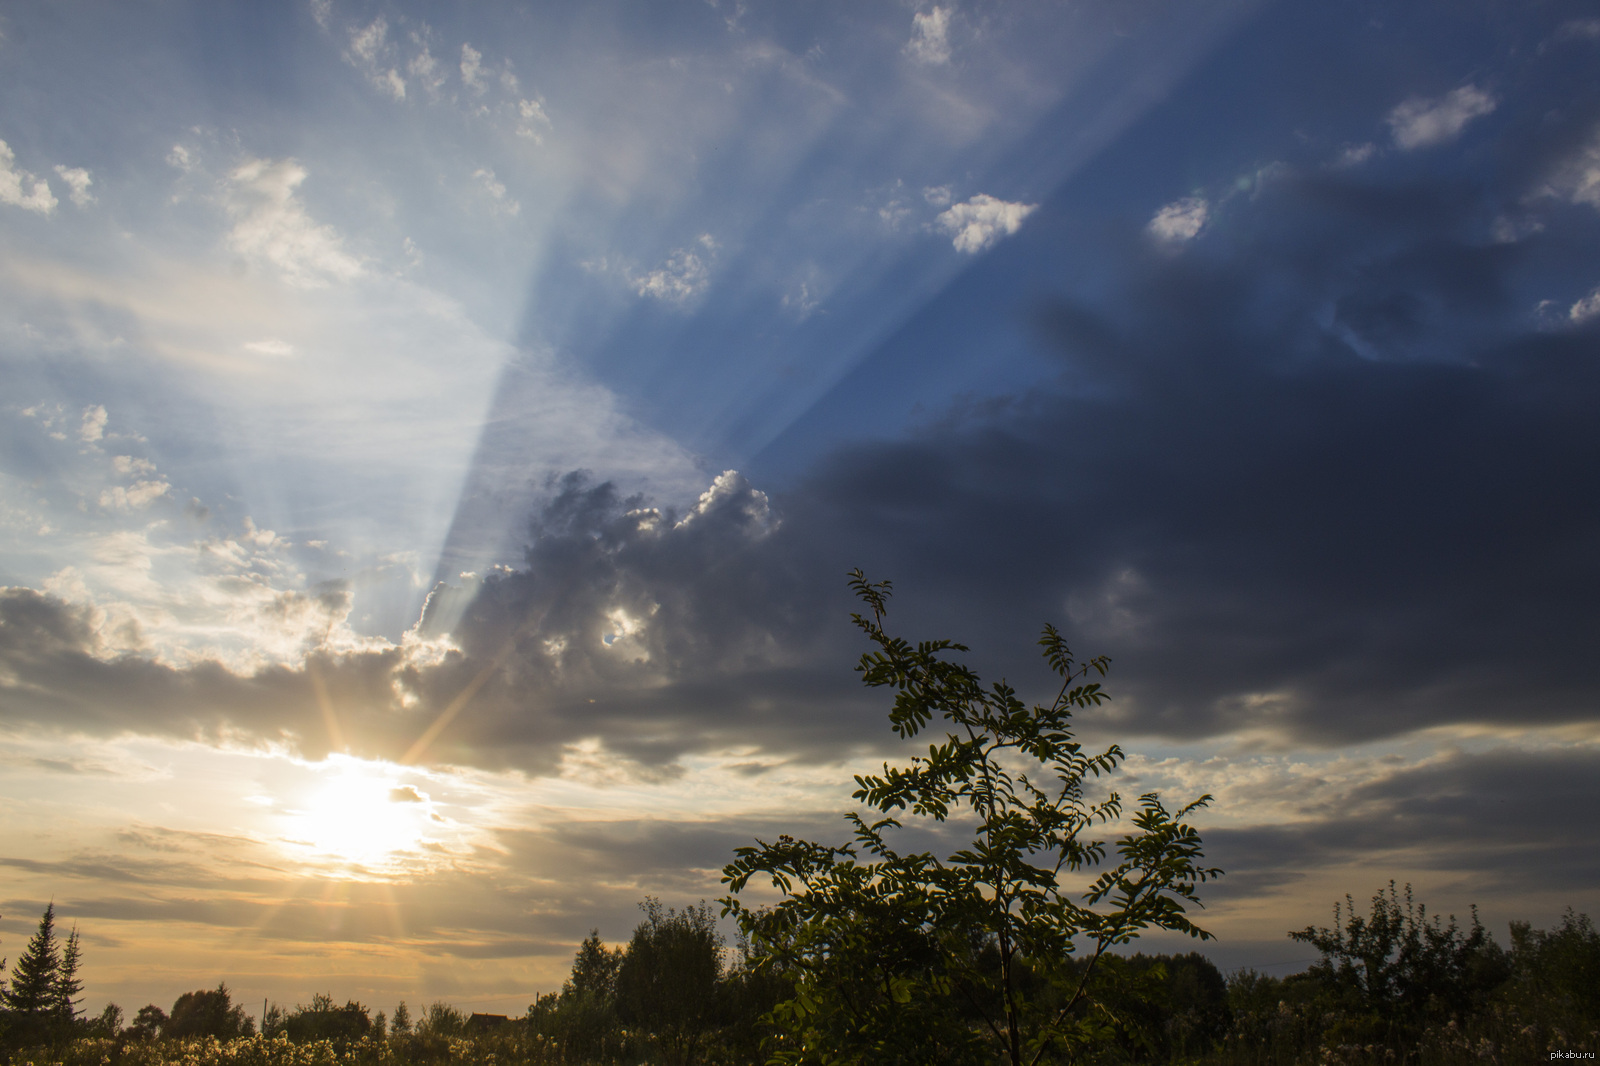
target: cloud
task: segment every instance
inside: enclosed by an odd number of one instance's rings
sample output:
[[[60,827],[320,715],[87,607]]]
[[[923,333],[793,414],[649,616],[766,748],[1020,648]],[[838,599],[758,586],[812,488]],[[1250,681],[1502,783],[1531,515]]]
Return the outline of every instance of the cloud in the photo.
[[[674,304],[683,304],[703,294],[710,285],[710,265],[708,261],[716,252],[718,245],[710,234],[702,234],[697,242],[698,248],[676,249],[660,268],[632,278],[632,283],[638,295]]]
[[[1351,866],[1466,876],[1474,887],[1474,902],[1525,905],[1526,898],[1554,892],[1564,894],[1587,887],[1600,872],[1600,861],[1588,841],[1581,813],[1600,798],[1600,756],[1592,747],[1536,750],[1500,746],[1481,753],[1451,752],[1409,765],[1368,760],[1364,773],[1344,783],[1320,779],[1317,766],[1308,766],[1294,818],[1283,823],[1206,830],[1207,857],[1231,871],[1248,871],[1252,882],[1326,881],[1331,870],[1347,871]],[[1329,903],[1348,891],[1359,899],[1382,885],[1345,882],[1327,890]],[[1208,901],[1226,902],[1237,888],[1224,879]]]
[[[0,202],[42,215],[50,215],[59,202],[50,191],[48,183],[25,170],[16,169],[14,152],[4,141],[0,139]]]
[[[992,246],[1002,237],[1016,234],[1023,220],[1039,206],[1013,202],[1007,202],[986,194],[977,194],[964,203],[953,205],[940,214],[936,221],[939,227],[952,235],[954,249],[969,254],[975,254]]]
[[[508,197],[506,186],[496,178],[493,169],[482,168],[474,172],[473,177],[479,180],[484,190],[494,202],[496,212],[514,216],[520,212],[520,205],[516,199]]]
[[[1573,304],[1569,311],[1569,319],[1576,324],[1584,323],[1600,315],[1600,288],[1597,289]]]
[[[123,512],[144,509],[156,500],[169,495],[172,485],[164,480],[140,480],[130,487],[114,486],[102,491],[99,497],[99,503],[102,508]]]
[[[278,589],[247,570],[262,553],[282,550],[271,531],[255,530],[201,547],[217,564],[216,591],[231,628],[255,653],[224,661],[200,648],[185,658],[151,653],[150,627],[172,624],[140,606],[86,598],[80,582],[58,581],[61,596],[22,588],[0,591],[0,680],[12,722],[105,734],[124,732],[183,738],[230,736],[288,747],[316,759],[338,744],[323,727],[323,700],[339,706],[344,742],[363,755],[517,767],[533,773],[555,773],[566,749],[594,737],[613,754],[642,766],[668,767],[684,752],[714,745],[760,750],[780,736],[784,750],[812,748],[821,721],[848,722],[853,703],[829,690],[853,684],[847,668],[834,669],[822,702],[797,719],[778,707],[813,707],[810,681],[789,697],[817,621],[783,564],[782,526],[765,495],[728,471],[681,517],[573,475],[561,481],[538,517],[525,568],[497,572],[462,589],[438,589],[419,628],[399,644],[348,639],[349,590],[338,586],[302,594]],[[150,548],[135,536],[118,548],[152,591]],[[449,634],[434,633],[435,621],[464,595],[469,599]]]
[[[373,86],[398,101],[404,100],[406,95],[405,81],[394,66],[384,67],[384,60],[394,50],[387,40],[387,20],[378,15],[368,26],[350,30],[350,45],[344,53],[344,59],[364,74]]]
[[[84,168],[69,168],[63,165],[57,165],[54,169],[58,175],[69,187],[69,197],[75,206],[84,207],[97,199],[88,191],[93,181],[88,170]]]
[[[148,460],[125,455],[118,455],[113,458],[113,469],[118,473],[124,475],[138,475],[153,474],[156,470],[155,465]]]
[[[340,235],[331,227],[314,222],[295,192],[308,175],[306,169],[293,159],[277,160],[253,159],[236,168],[229,176],[227,206],[236,221],[227,238],[229,246],[239,253],[272,264],[289,285],[299,288],[318,288],[332,281],[350,281],[364,273],[360,261],[345,250]]]
[[[1158,240],[1171,243],[1181,243],[1194,239],[1201,231],[1208,219],[1210,204],[1202,197],[1189,197],[1164,205],[1152,218],[1145,229]]]
[[[410,61],[406,71],[419,82],[430,97],[435,97],[446,82],[447,76],[440,68],[437,60],[432,54],[427,39],[423,34],[414,32],[410,37],[419,50]]]
[[[1557,32],[1556,37],[1560,40],[1600,40],[1600,18],[1582,18],[1571,20],[1563,24]]]
[[[293,356],[295,351],[293,344],[275,338],[271,338],[263,340],[243,343],[242,348],[254,354],[267,356],[273,358],[287,358]]]
[[[108,419],[108,413],[104,405],[92,405],[84,409],[79,435],[80,440],[91,443],[102,440]]]
[[[1386,119],[1396,145],[1405,150],[1434,146],[1455,139],[1471,120],[1490,114],[1496,109],[1497,102],[1490,94],[1469,84],[1454,90],[1439,98],[1411,98],[1396,106]]]
[[[1366,164],[1378,154],[1378,147],[1370,141],[1359,144],[1345,146],[1331,165],[1343,168],[1356,167]]]
[[[483,77],[482,66],[482,53],[475,49],[468,43],[463,43],[459,67],[463,83],[467,87],[480,95],[486,91],[487,85]]]
[[[1574,204],[1586,204],[1600,210],[1600,127],[1597,127],[1578,150],[1558,165],[1542,190],[1547,195],[1554,196]]]
[[[926,12],[918,12],[913,15],[912,34],[904,49],[905,53],[916,61],[924,64],[937,65],[948,63],[952,54],[948,38],[950,11],[945,7],[935,6]]]
[[[518,102],[518,112],[522,121],[517,130],[518,136],[531,139],[538,143],[542,143],[542,131],[547,132],[553,128],[551,121],[545,111],[542,100],[524,99]]]

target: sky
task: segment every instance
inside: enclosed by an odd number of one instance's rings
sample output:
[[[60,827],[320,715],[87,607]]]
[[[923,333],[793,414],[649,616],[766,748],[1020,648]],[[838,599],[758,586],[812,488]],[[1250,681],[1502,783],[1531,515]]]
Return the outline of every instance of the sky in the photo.
[[[1197,819],[1220,880],[1203,888],[1209,942],[1147,941],[1282,975],[1313,961],[1285,932],[1330,921],[1334,901],[1409,882],[1432,912],[1551,926],[1566,908],[1600,912],[1600,277],[1600,24],[1586,3],[1205,0],[496,4],[355,2],[95,4],[9,4],[0,26],[0,955],[16,958],[48,901],[82,933],[87,1006],[161,1004],[224,979],[242,1003],[308,1003],[318,991],[390,1011],[398,1000],[515,1013],[561,983],[586,932],[625,942],[648,895],[674,906],[717,897],[733,848],[782,833],[842,843],[853,775],[899,757],[882,695],[860,687],[847,571],[894,581],[890,631],[963,641],[978,672],[1043,697],[1050,678],[1033,642],[1049,621],[1081,656],[1110,655],[1109,704],[1077,718],[1083,740],[1127,749],[1118,791],[1216,799]]]

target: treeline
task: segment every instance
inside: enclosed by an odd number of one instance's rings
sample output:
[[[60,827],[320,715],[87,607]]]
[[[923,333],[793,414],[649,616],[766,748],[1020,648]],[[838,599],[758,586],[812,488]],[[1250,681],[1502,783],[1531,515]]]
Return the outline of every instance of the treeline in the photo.
[[[92,1020],[79,1011],[81,957],[75,928],[64,940],[56,935],[52,905],[0,991],[0,1035],[13,1063],[61,1062],[73,1066],[165,1066],[176,1061],[254,1066],[398,1066],[402,1063],[506,1064],[711,1066],[820,1059],[784,1053],[773,1018],[793,1002],[794,978],[742,946],[727,952],[706,904],[675,910],[647,898],[643,919],[625,946],[608,948],[595,931],[581,944],[561,992],[538,996],[522,1017],[465,1014],[439,1001],[413,1015],[403,1001],[389,1014],[319,993],[305,1006],[268,1008],[263,1032],[225,986],[182,994],[167,1011],[151,1003],[128,1020],[114,1003]],[[1293,1063],[1366,1064],[1532,1063],[1550,1061],[1551,1054],[1600,1052],[1600,934],[1587,916],[1569,913],[1550,931],[1512,922],[1509,948],[1498,945],[1474,915],[1466,927],[1439,918],[1391,884],[1362,915],[1349,899],[1335,907],[1335,925],[1289,933],[1320,951],[1321,961],[1302,972],[1280,979],[1245,970],[1225,976],[1201,954],[1104,956],[1089,974],[1100,1034],[1075,1061],[1097,1064],[1190,1064],[1194,1066],[1286,1066]]]

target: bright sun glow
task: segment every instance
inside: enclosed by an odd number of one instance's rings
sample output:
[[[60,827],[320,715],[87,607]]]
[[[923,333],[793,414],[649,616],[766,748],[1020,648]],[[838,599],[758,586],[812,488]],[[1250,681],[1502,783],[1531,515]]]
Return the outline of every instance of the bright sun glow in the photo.
[[[321,852],[352,862],[371,865],[388,859],[395,853],[416,847],[426,829],[432,808],[427,796],[412,785],[400,784],[395,768],[342,756],[328,758],[325,781],[310,794],[304,807],[295,811],[294,836]]]

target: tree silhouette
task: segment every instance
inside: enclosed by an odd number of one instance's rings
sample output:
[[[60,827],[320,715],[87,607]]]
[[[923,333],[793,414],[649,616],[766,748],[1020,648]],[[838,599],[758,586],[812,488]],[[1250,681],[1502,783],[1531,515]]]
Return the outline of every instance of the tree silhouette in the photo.
[[[1079,1048],[1106,1038],[1106,1013],[1097,1002],[1098,962],[1106,952],[1152,927],[1208,938],[1185,914],[1199,884],[1221,873],[1203,866],[1200,834],[1182,819],[1211,800],[1208,795],[1170,812],[1153,792],[1142,796],[1129,833],[1116,842],[1117,864],[1094,880],[1078,902],[1060,879],[1096,867],[1108,853],[1105,843],[1085,838],[1093,827],[1122,817],[1122,801],[1114,792],[1098,804],[1085,796],[1085,782],[1113,770],[1124,757],[1118,746],[1090,755],[1072,738],[1071,713],[1107,699],[1095,677],[1106,674],[1107,658],[1078,663],[1053,625],[1038,641],[1060,685],[1051,702],[1028,707],[1004,681],[986,686],[970,668],[945,656],[968,648],[946,639],[912,645],[882,628],[891,584],[869,583],[858,569],[849,584],[872,612],[852,619],[875,646],[856,667],[868,686],[895,689],[890,725],[905,740],[932,726],[946,730],[944,740],[906,766],[856,778],[855,797],[877,811],[872,821],[853,811],[854,844],[831,846],[789,838],[738,849],[723,878],[737,894],[759,874],[787,897],[768,911],[751,911],[733,896],[723,901],[767,964],[795,976],[795,995],[772,1012],[781,1030],[773,1062],[990,1063],[998,1058],[1015,1066],[1073,1057]],[[941,861],[930,852],[902,853],[889,840],[906,813],[936,832],[946,822],[975,828],[974,839]],[[1077,940],[1088,944],[1087,962],[1073,965]]]
[[[165,1011],[155,1004],[148,1004],[138,1010],[129,1029],[137,1039],[150,1040],[160,1036],[168,1020]]]
[[[9,1041],[18,1046],[26,1046],[48,1042],[56,1033],[56,1015],[62,958],[54,927],[53,901],[47,907],[41,919],[38,931],[31,939],[13,969],[10,987],[0,991],[0,1008],[6,1012],[10,1023]]]
[[[254,1033],[255,1020],[249,1016],[244,1006],[231,1004],[231,994],[225,983],[219,983],[216,989],[183,993],[175,1002],[163,1029],[164,1035],[180,1038],[210,1036],[223,1041]]]
[[[50,1010],[59,1033],[70,1033],[82,1015],[79,1006],[83,985],[78,973],[81,961],[81,950],[78,929],[74,926],[63,946],[60,964],[52,987]]]
[[[686,906],[682,912],[662,907],[659,900],[647,897],[640,905],[647,918],[635,930],[616,976],[618,1012],[623,1021],[645,1027],[653,1036],[668,1066],[691,1066],[717,1017],[718,982],[721,975],[721,941],[710,906]]]

